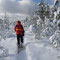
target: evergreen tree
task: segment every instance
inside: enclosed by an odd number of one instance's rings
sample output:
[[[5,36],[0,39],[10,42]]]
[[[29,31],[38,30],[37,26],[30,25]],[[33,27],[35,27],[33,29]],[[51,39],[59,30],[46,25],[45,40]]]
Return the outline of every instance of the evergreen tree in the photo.
[[[46,18],[50,18],[50,8],[47,2],[45,4],[45,14]]]
[[[7,16],[5,12],[4,21],[4,28],[8,29],[9,27],[9,21]]]
[[[44,8],[45,8],[44,5],[43,1],[41,0],[41,2],[38,6],[39,8],[37,12],[36,10],[37,16],[38,14],[43,21],[44,21],[45,16],[44,15],[44,11],[45,13]]]
[[[47,2],[43,3],[43,0],[40,0],[42,1],[38,4],[38,8],[39,8],[36,12],[37,16],[38,14],[40,18],[44,21],[46,16],[48,19],[50,16],[50,8]]]
[[[58,13],[56,17],[58,21],[60,18],[60,11],[59,14]]]

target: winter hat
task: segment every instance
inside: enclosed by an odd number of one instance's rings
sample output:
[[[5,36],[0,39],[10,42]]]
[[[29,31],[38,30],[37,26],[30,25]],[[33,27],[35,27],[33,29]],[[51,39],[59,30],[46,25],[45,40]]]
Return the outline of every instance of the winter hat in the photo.
[[[21,23],[18,19],[17,24],[18,25],[22,24]]]
[[[18,19],[17,23],[21,23]]]

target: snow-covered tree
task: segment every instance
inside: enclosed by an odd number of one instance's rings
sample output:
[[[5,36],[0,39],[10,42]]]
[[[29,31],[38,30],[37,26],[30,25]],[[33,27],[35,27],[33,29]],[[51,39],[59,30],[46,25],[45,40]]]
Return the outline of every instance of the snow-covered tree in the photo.
[[[31,24],[31,19],[30,21],[29,17],[25,17],[27,18],[25,19],[23,24],[25,28],[26,27],[29,27]]]
[[[46,18],[45,19],[44,24],[45,22],[44,27],[44,28],[41,34],[41,37],[49,37],[54,34],[55,28],[55,27],[52,21]]]
[[[40,16],[39,17],[44,21],[45,15],[45,7],[43,1],[41,0],[41,3],[38,4],[39,9],[36,11],[36,14]]]
[[[59,20],[60,18],[60,11],[58,15],[57,13],[56,19]]]
[[[40,35],[42,31],[43,27],[43,22],[41,18],[39,16],[35,15],[34,15],[31,22],[32,22],[31,26],[30,27],[32,31],[35,35],[35,39],[40,39]]]
[[[59,47],[60,45],[60,20],[58,21],[57,22],[57,27],[58,27],[54,34],[48,39],[51,41],[51,42],[55,47]]]
[[[4,23],[4,28],[8,29],[9,27],[9,22],[10,24],[8,17],[6,13],[5,12],[4,20],[3,25]]]
[[[50,18],[50,7],[46,1],[44,4],[43,0],[41,0],[41,1],[38,5],[38,10],[37,8],[36,14],[39,15],[39,16],[44,22],[45,18],[45,17]]]

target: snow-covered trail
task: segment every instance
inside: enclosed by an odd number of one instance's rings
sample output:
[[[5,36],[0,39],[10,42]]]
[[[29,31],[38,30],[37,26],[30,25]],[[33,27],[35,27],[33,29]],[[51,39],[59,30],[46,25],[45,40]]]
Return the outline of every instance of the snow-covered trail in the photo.
[[[24,40],[27,42],[26,51],[27,51],[27,58],[28,58],[28,60],[59,60],[60,59],[60,51],[59,51],[50,44],[50,41],[46,38],[38,41],[37,40],[34,40],[34,35],[32,34],[32,35],[30,35],[31,33],[27,35],[29,37],[27,39]],[[29,31],[26,32],[29,33]],[[29,36],[30,36],[30,39]],[[28,39],[29,38],[29,40]],[[32,37],[31,37],[32,36]],[[33,37],[33,38],[32,37]]]
[[[4,42],[4,39],[1,43],[7,50],[8,48],[8,56],[3,58],[0,58],[0,60],[60,60],[60,53],[57,49],[52,47],[52,46],[48,40],[49,39],[45,39],[38,41],[35,40],[34,37],[33,33],[28,30],[29,31],[26,31],[24,39],[24,43],[25,47],[24,50],[22,50],[18,55],[17,51],[18,52],[16,40],[16,37],[7,38]]]

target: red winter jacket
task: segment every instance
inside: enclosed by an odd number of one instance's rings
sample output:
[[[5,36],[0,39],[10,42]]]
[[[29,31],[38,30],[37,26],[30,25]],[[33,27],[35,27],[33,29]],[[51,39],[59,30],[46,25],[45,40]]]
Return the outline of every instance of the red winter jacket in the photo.
[[[24,30],[22,24],[21,25],[20,21],[18,21],[16,26],[15,27],[16,35],[22,35],[23,37],[24,33]]]

